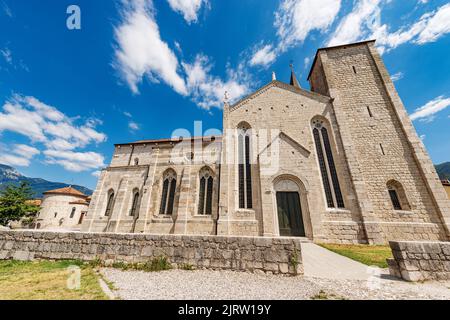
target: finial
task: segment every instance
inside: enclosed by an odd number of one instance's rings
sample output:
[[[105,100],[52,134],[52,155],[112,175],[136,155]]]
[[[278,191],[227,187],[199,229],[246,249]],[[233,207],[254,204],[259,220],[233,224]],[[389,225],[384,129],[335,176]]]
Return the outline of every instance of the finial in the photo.
[[[276,78],[276,73],[274,72],[272,72],[272,81],[278,80]]]
[[[229,96],[228,91],[225,91],[224,94],[224,98],[223,102],[226,104],[228,104],[229,100]]]

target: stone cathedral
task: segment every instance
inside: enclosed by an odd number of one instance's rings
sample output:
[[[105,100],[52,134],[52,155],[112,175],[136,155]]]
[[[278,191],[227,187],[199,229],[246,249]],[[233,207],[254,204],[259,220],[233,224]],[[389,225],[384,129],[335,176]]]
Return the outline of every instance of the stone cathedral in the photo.
[[[81,227],[82,231],[93,232],[277,237],[282,236],[304,237],[319,242],[383,244],[390,240],[449,240],[450,203],[429,157],[413,126],[383,62],[375,47],[375,40],[318,50],[309,75],[310,91],[301,88],[293,72],[289,84],[274,80],[231,106],[225,98],[223,114],[223,134],[215,136],[140,141],[116,145],[110,166],[103,170]]]

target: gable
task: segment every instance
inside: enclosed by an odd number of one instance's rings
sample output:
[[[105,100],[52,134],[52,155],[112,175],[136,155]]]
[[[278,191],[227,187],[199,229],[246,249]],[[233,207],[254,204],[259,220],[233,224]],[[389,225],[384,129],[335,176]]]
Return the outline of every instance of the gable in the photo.
[[[259,151],[259,156],[266,152],[274,143],[283,141],[290,145],[292,148],[298,151],[306,157],[310,157],[311,151],[305,147],[303,145],[292,138],[285,133],[281,131],[265,148],[264,147],[260,153]]]
[[[309,99],[322,103],[328,103],[331,101],[331,97],[324,96],[317,93],[298,88],[282,82],[275,80],[261,88],[257,90],[253,93],[245,97],[231,106],[230,107],[231,112],[238,109],[253,100],[267,93],[273,88],[277,88],[300,95]]]

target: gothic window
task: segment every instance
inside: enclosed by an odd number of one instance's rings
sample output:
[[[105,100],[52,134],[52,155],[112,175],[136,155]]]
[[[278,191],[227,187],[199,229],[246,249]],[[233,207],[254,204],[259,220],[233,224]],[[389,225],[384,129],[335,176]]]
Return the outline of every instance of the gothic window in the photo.
[[[106,206],[105,216],[110,216],[112,212],[114,201],[114,195],[115,195],[113,190],[110,190],[108,193],[107,208]]]
[[[173,214],[175,194],[176,190],[176,173],[172,170],[167,170],[163,176],[163,186],[161,202],[160,213],[162,215],[171,215]]]
[[[253,209],[252,188],[252,179],[251,156],[251,133],[248,127],[240,128],[238,130],[238,176],[239,194],[239,208],[244,209]]]
[[[74,207],[73,206],[70,216],[71,219],[74,218],[75,212],[76,212],[76,208]]]
[[[133,194],[133,199],[132,206],[130,212],[130,216],[135,217],[137,213],[139,197],[139,193],[136,189]]]
[[[388,193],[394,210],[410,210],[409,202],[408,201],[403,186],[398,181],[392,180],[387,183],[387,185]]]
[[[327,128],[323,125],[323,121],[319,120],[312,121],[314,126],[313,133],[317,154],[324,189],[328,208],[345,208],[343,197],[336,168],[332,149]]]
[[[396,190],[389,190],[389,194],[391,199],[392,204],[395,210],[402,210],[402,209],[398,195]]]
[[[213,185],[214,179],[209,169],[205,168],[200,173],[200,181],[199,196],[198,211],[198,215],[212,215],[212,205],[213,189]]]

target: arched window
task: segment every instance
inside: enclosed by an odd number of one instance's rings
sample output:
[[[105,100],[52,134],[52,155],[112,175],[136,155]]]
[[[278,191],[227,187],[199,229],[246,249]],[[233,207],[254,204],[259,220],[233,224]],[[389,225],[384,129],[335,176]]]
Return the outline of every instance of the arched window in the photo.
[[[391,202],[392,206],[393,206],[394,210],[409,210],[411,209],[404,190],[403,186],[399,182],[394,180],[390,180],[387,184],[387,188]]]
[[[337,171],[335,165],[332,149],[330,142],[327,128],[324,125],[324,121],[320,120],[315,120],[313,123],[313,134],[322,178],[327,204],[329,208],[345,208],[343,197],[339,182]]]
[[[76,208],[74,207],[73,206],[70,216],[71,219],[74,218],[75,212],[76,212]]]
[[[160,212],[161,215],[173,215],[174,202],[176,189],[176,184],[177,182],[176,177],[176,173],[172,170],[167,170],[163,176],[163,186],[161,203]]]
[[[214,179],[211,172],[208,168],[201,170],[200,175],[199,201],[198,206],[198,215],[212,215],[212,207],[213,189],[213,185]]]
[[[251,129],[245,125],[238,127],[238,171],[239,179],[238,177],[239,193],[239,208],[244,209],[253,209],[252,190],[251,153]]]
[[[137,217],[136,216],[138,209],[139,195],[139,191],[137,190],[136,189],[133,193],[133,199],[132,206],[130,212],[130,216],[135,217]]]
[[[113,190],[110,190],[108,193],[108,197],[106,209],[105,214],[107,217],[111,215],[113,209],[114,201],[114,197],[115,195]]]
[[[135,158],[134,161],[134,165],[137,166],[139,165],[139,158]]]

